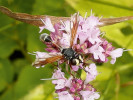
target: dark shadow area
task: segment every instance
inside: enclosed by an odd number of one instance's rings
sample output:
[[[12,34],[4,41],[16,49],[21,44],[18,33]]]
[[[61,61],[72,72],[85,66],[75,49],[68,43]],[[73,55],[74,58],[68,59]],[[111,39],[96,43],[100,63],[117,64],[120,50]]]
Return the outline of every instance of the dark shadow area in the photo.
[[[131,26],[125,26],[127,27],[123,27],[121,30],[122,33],[126,36],[133,34],[133,30]]]
[[[11,56],[8,58],[12,61],[13,61],[19,58],[24,58],[24,56],[21,51],[17,50],[15,50]]]

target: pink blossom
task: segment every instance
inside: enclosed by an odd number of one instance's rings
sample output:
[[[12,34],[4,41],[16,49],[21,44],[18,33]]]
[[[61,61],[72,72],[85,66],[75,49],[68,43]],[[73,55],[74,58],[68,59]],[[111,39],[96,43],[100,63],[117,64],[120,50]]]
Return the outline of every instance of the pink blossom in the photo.
[[[70,88],[71,87],[71,83],[73,78],[72,75],[66,82],[65,86]]]
[[[59,97],[59,100],[74,100],[74,98],[70,95],[68,91],[65,91],[58,93]]]
[[[54,72],[52,78],[55,79],[60,79],[65,78],[64,73],[65,72],[61,72],[61,69],[57,68],[59,69],[54,71],[56,72]]]
[[[83,100],[92,100],[99,99],[100,95],[99,96],[98,92],[90,91],[80,91],[81,96],[82,94]]]
[[[92,44],[98,43],[101,42],[100,37],[99,39],[100,33],[100,32],[99,28],[94,28],[88,31],[89,34],[90,32],[88,39]]]
[[[72,67],[73,71],[78,71],[79,67],[80,66],[74,65]]]
[[[36,59],[45,59],[50,57],[52,56],[48,53],[44,52],[37,52],[39,51],[35,52],[36,54]]]
[[[98,25],[102,24],[102,23],[98,21],[101,20],[97,17],[93,16],[89,16],[86,20],[86,24],[87,24],[89,28],[93,28],[97,26]]]
[[[74,71],[78,71],[80,69],[78,68],[83,69],[83,63],[82,63],[78,65],[72,65],[72,70]]]
[[[88,38],[88,34],[84,32],[78,32],[77,34],[78,36],[77,37],[79,38],[80,42],[80,44],[83,44],[87,39]],[[75,42],[77,42],[76,40]]]
[[[56,42],[61,39],[63,33],[64,32],[60,30],[60,24],[56,23],[54,26],[55,32],[51,32],[51,34],[50,35],[53,41]]]
[[[45,50],[52,53],[58,53],[58,52],[55,48],[49,47],[50,48],[46,48]]]
[[[70,24],[70,21],[66,20],[68,21],[62,22],[62,24],[60,30],[63,30],[70,34],[71,30],[73,26],[73,25],[72,21]]]
[[[61,89],[65,87],[66,82],[66,78],[64,77],[64,73],[60,71],[62,70],[61,69],[55,70],[55,72],[53,74],[52,79],[56,79],[51,82],[56,85],[55,88],[56,89]]]
[[[45,21],[42,19],[41,20],[44,24],[45,25],[38,28],[40,28],[40,32],[38,33],[42,32],[43,29],[46,29],[52,32],[55,32],[55,30],[51,22],[50,18],[46,18]]]
[[[99,38],[100,32],[99,28],[96,27],[96,26],[101,24],[99,21],[98,17],[92,16],[89,17],[85,19],[81,17],[79,17],[80,21],[79,19],[79,26],[77,32],[76,38],[79,38],[80,42],[80,44],[83,44],[88,38],[88,42],[89,41],[93,44],[96,42],[101,42],[101,40]],[[73,43],[76,43],[76,39],[75,42]]]
[[[58,41],[60,41],[60,46],[63,48],[69,48],[70,46],[70,34],[63,33],[62,38]]]
[[[34,63],[38,66],[40,61],[45,61],[47,58],[52,57],[58,55],[60,55],[65,58],[58,61],[58,66],[62,63],[66,61],[67,65],[68,63],[73,68],[70,68],[71,71],[69,72],[69,68],[67,69],[68,73],[70,73],[70,78],[66,78],[64,72],[62,72],[59,66],[57,67],[58,69],[54,71],[52,78],[52,82],[55,86],[56,92],[59,96],[59,100],[94,100],[99,98],[100,96],[98,92],[96,92],[96,90],[89,82],[93,81],[96,77],[98,74],[95,63],[90,64],[89,67],[84,68],[88,62],[94,61],[97,62],[102,62],[102,63],[107,61],[109,56],[112,58],[111,63],[114,64],[117,58],[121,56],[124,50],[120,48],[114,50],[114,48],[111,43],[108,43],[108,41],[104,39],[100,36],[102,32],[100,30],[98,26],[102,24],[99,20],[101,19],[92,15],[86,18],[87,17],[84,18],[75,14],[71,16],[71,20],[68,20],[61,23],[55,23],[53,27],[50,19],[48,18],[44,19],[41,19],[44,24],[44,26],[39,27],[41,33],[43,29],[46,29],[50,31],[50,38],[53,40],[49,42],[42,41],[45,43],[47,47],[46,50],[50,53],[40,52],[35,52],[36,54],[36,59]],[[76,32],[77,32],[75,37],[73,43],[72,47],[70,47],[71,35],[71,30],[76,19],[77,19],[78,23],[79,23]],[[72,57],[68,60],[67,56],[61,52],[62,50],[67,48],[72,48],[75,52],[76,53],[71,55],[74,57]],[[78,73],[77,75],[79,68],[85,70],[86,74],[86,78],[87,79],[83,80],[79,77],[77,79]],[[72,58],[80,59],[80,63],[77,67],[77,65],[72,65],[70,63]],[[83,57],[83,61],[81,61],[82,59]],[[82,57],[78,56],[81,55]]]
[[[104,50],[100,45],[100,43],[98,43],[89,48],[89,52],[93,54],[95,60],[96,59],[100,59],[101,61],[105,61],[105,55],[102,53],[105,52]]]
[[[121,48],[117,48],[119,49],[116,49],[110,52],[110,55],[112,59],[111,62],[111,64],[114,64],[116,62],[116,58],[121,57],[123,53],[123,49]]]
[[[63,79],[53,80],[52,83],[55,84],[56,84],[55,89],[60,89],[64,88],[66,83],[66,79],[65,78]]]
[[[95,79],[97,75],[96,65],[93,63],[89,65],[90,66],[85,68],[85,70],[88,72],[86,76],[85,84],[87,84],[91,81]]]
[[[56,93],[58,94],[59,98],[59,100],[81,100],[81,96],[84,100],[93,100],[99,98],[98,96],[100,95],[96,92],[94,91],[96,91],[89,83],[85,84],[86,83],[82,80],[77,78],[73,78],[72,76],[68,79],[67,80],[64,76],[64,72],[63,74],[59,68],[57,71],[56,69],[54,74],[53,72],[53,77],[52,77],[53,79],[57,78],[57,79],[52,81],[53,84],[55,84]],[[96,76],[97,74],[96,68],[95,64],[91,64],[89,69],[86,68],[86,71],[88,71],[88,75],[89,74],[94,78],[93,76]],[[84,80],[87,81],[87,80],[88,79]],[[76,94],[78,95],[75,95]]]

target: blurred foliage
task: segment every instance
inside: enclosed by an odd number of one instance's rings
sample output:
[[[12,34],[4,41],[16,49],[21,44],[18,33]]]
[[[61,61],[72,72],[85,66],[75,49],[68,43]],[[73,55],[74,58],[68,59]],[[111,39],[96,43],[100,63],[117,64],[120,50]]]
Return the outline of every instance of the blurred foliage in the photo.
[[[38,35],[39,28],[34,26],[19,22],[8,17],[0,12],[0,72],[0,100],[52,100],[56,96],[54,93],[54,85],[52,85],[51,81],[41,81],[40,78],[50,78],[54,69],[52,65],[48,65],[44,68],[37,69],[31,66],[32,61],[35,59],[34,56],[29,55],[28,52],[39,51],[44,51],[45,45],[42,44],[39,39],[39,33]],[[21,12],[25,13],[43,15],[43,14],[47,15],[62,16],[69,16],[74,13],[79,11],[80,14],[84,16],[85,12],[88,12],[88,16],[90,14],[90,10],[93,9],[93,13],[97,16],[101,16],[109,18],[109,17],[113,17],[128,16],[133,15],[133,0],[55,0],[0,0],[0,5],[5,6],[15,12]],[[92,83],[100,93],[102,97],[98,100],[132,100],[133,96],[133,51],[125,52],[122,57],[117,59],[117,61],[113,66],[109,62],[98,66],[99,75],[98,75],[96,80]],[[133,49],[133,20],[109,26],[102,27],[101,30],[106,32],[105,36],[114,46],[127,49]],[[81,76],[84,77],[84,72]]]

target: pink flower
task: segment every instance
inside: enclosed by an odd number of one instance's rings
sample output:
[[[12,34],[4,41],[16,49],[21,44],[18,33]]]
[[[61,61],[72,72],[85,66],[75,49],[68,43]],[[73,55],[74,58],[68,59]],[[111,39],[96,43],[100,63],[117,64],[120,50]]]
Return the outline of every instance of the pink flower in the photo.
[[[72,70],[74,71],[78,71],[79,67],[81,69],[83,69],[83,64],[82,63],[79,65],[72,65]]]
[[[100,33],[100,32],[99,28],[94,28],[88,31],[88,33],[90,33],[88,37],[88,40],[93,44],[101,42],[100,37],[99,39]]]
[[[89,28],[93,28],[97,26],[98,25],[102,24],[102,23],[98,21],[101,20],[97,17],[93,16],[89,16],[86,20],[86,24],[87,24]]]
[[[63,79],[59,79],[51,81],[53,82],[51,83],[56,84],[55,89],[60,89],[64,88],[66,83],[66,79],[65,78]]]
[[[61,72],[61,69],[57,68],[59,69],[54,71],[56,72],[54,72],[52,78],[55,79],[60,79],[65,78],[64,73],[65,72]]]
[[[88,34],[85,32],[78,32],[77,34],[78,36],[77,37],[79,38],[80,42],[80,44],[83,44],[88,38]],[[77,42],[76,40],[75,42]]]
[[[66,79],[63,72],[61,72],[61,69],[57,69],[59,70],[55,70],[55,72],[53,74],[52,79],[56,79],[51,82],[56,85],[55,88],[56,89],[60,89],[64,88],[67,80]]]
[[[43,29],[46,29],[50,31],[50,37],[52,41],[48,42],[43,41],[43,43],[45,43],[47,47],[46,50],[50,53],[40,52],[36,52],[36,59],[34,63],[38,66],[42,66],[42,65],[41,61],[45,61],[47,58],[52,57],[58,55],[60,55],[65,58],[58,61],[58,65],[62,64],[60,63],[66,62],[69,66],[73,67],[67,70],[71,77],[70,78],[66,78],[64,72],[62,72],[59,66],[57,67],[58,69],[54,71],[52,78],[52,82],[55,86],[56,92],[59,96],[59,100],[94,100],[99,98],[100,96],[98,92],[96,92],[96,90],[89,82],[93,81],[96,77],[98,74],[95,63],[90,64],[87,68],[87,63],[92,61],[95,62],[100,62],[102,63],[107,61],[109,56],[112,58],[111,63],[114,64],[117,58],[121,56],[124,50],[120,48],[114,50],[114,48],[111,43],[108,43],[108,41],[104,39],[100,36],[102,32],[100,30],[98,26],[102,24],[99,20],[101,19],[97,17],[96,17],[91,14],[91,16],[83,18],[84,17],[77,15],[79,14],[75,14],[70,18],[72,19],[63,22],[54,24],[54,27],[52,24],[50,19],[49,18],[43,19],[45,20],[41,19],[44,24],[44,26],[39,27],[41,33]],[[72,37],[71,31],[76,20],[76,18],[78,23],[77,26],[76,35],[74,38],[72,47],[70,47],[71,35]],[[68,59],[68,57],[64,54],[63,53],[62,49],[66,49],[67,48],[71,48],[76,52]],[[79,68],[85,70],[86,74],[86,80],[82,80],[79,75],[78,77],[78,72]],[[79,63],[78,67],[76,64],[75,66],[70,63],[72,59],[76,59],[74,58],[79,59]],[[86,68],[84,69],[85,66]]]
[[[36,54],[36,59],[45,59],[50,57],[52,56],[48,53],[44,52],[37,52],[39,51],[35,52]]]
[[[86,40],[90,41],[93,45],[95,42],[101,42],[101,40],[99,38],[100,32],[99,28],[96,27],[96,26],[101,24],[99,21],[98,17],[92,16],[91,16],[87,18],[86,19],[81,17],[79,17],[80,21],[79,19],[79,26],[77,32],[76,38],[79,38],[80,42],[80,44],[83,44]],[[73,43],[76,43],[76,39],[75,42]]]
[[[65,86],[70,88],[71,87],[71,83],[73,78],[72,75],[66,82]]]
[[[90,66],[85,68],[85,70],[88,72],[86,76],[85,84],[87,84],[91,81],[95,79],[97,75],[96,65],[93,63],[89,65]]]
[[[50,35],[53,41],[56,42],[61,39],[63,32],[64,31],[59,30],[60,28],[60,24],[55,24],[54,26],[55,32],[51,32],[51,34]]]
[[[79,67],[80,66],[74,65],[72,67],[73,71],[78,71]]]
[[[65,91],[58,93],[59,97],[59,100],[74,100],[74,98],[70,95],[68,91]]]
[[[98,92],[90,91],[80,91],[81,96],[82,94],[83,100],[92,100],[99,99],[100,95],[99,96]]]
[[[40,28],[40,32],[38,33],[42,32],[43,29],[46,29],[52,32],[55,32],[55,30],[51,22],[50,18],[46,18],[45,21],[42,19],[41,20],[44,24],[45,25],[38,28]]]
[[[60,46],[63,48],[69,48],[70,46],[70,34],[63,33],[62,38],[58,41],[60,41]]]
[[[100,45],[100,43],[98,43],[89,48],[89,52],[93,54],[94,58],[94,59],[98,60],[99,58],[101,61],[105,61],[105,55],[102,53],[105,52],[104,50]]]
[[[119,49],[116,49],[110,52],[110,55],[112,59],[111,62],[111,64],[114,64],[116,62],[116,58],[121,57],[123,53],[123,49],[121,48],[117,48]]]
[[[60,30],[63,30],[67,32],[68,33],[72,32],[71,31],[72,26],[73,28],[73,23],[71,22],[70,24],[70,21],[66,20],[68,21],[62,22],[62,24]]]
[[[85,81],[89,81],[87,79],[84,81],[80,79],[72,77],[72,76],[68,79],[67,80],[64,76],[64,73],[60,71],[62,70],[59,69],[57,71],[56,69],[54,73],[53,74],[52,79],[56,79],[51,82],[54,84],[55,84],[56,93],[58,94],[59,98],[59,100],[81,100],[81,96],[84,100],[93,100],[99,98],[99,95],[96,91],[95,93],[96,89],[93,88],[92,85],[88,84],[90,83],[85,84]],[[90,66],[91,67],[87,69],[86,67],[86,71],[88,71],[88,74],[93,77],[88,77],[90,78],[95,78],[95,77],[97,74],[96,68],[95,64],[91,64]]]

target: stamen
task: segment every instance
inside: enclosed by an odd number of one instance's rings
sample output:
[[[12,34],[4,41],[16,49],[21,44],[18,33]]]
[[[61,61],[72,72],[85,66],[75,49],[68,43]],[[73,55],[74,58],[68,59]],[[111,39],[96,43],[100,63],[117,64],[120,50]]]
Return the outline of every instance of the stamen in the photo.
[[[91,12],[90,15],[93,16],[92,10],[91,8]]]
[[[39,79],[42,80],[56,80],[52,78],[48,78],[46,79]]]
[[[60,21],[64,27],[66,26],[64,22],[61,20]]]
[[[28,52],[28,54],[32,55],[36,55],[37,54],[33,52],[33,53]]]
[[[126,48],[123,48],[123,52],[124,51],[132,51],[132,49],[130,49],[124,50]]]
[[[84,18],[85,20],[87,16],[87,12],[86,11]]]
[[[101,32],[100,35],[103,35],[100,37],[103,37],[106,33],[105,32]]]
[[[100,20],[104,17],[102,16],[98,19]]]
[[[43,19],[40,18],[40,19],[43,23],[45,26],[46,24]]]

